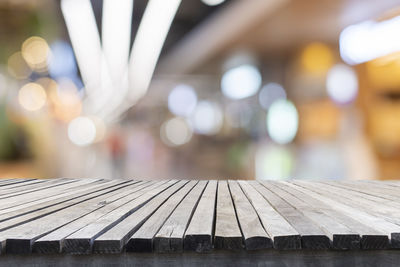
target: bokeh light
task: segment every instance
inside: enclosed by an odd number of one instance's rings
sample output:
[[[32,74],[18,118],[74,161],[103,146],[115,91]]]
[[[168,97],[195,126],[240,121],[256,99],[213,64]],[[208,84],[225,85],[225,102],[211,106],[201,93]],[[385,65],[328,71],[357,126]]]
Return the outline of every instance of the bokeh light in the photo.
[[[346,65],[342,64],[337,64],[328,72],[326,84],[327,91],[332,100],[338,103],[343,104],[348,103],[355,99],[357,95],[358,91],[358,83],[357,76],[354,70],[350,67]]]
[[[68,136],[72,143],[79,146],[85,146],[89,145],[95,141],[96,137],[96,126],[94,122],[91,118],[82,116],[74,119],[69,123],[68,128]]]
[[[32,72],[30,68],[22,56],[21,52],[17,52],[13,54],[8,58],[8,72],[14,77],[18,79],[24,79],[28,78],[31,74]]]
[[[329,68],[333,65],[334,61],[334,57],[332,51],[329,46],[322,43],[315,42],[308,45],[304,48],[301,54],[301,62],[304,69],[309,72],[315,74],[322,74],[329,70]]]
[[[75,76],[77,72],[77,68],[72,47],[67,43],[63,41],[56,41],[50,45],[51,51],[51,55],[48,59],[48,69],[49,73],[52,78],[64,77],[68,77]]]
[[[53,112],[55,117],[61,121],[68,122],[74,118],[78,117],[82,111],[82,102],[78,90],[73,82],[66,78],[58,80],[58,83],[53,80],[47,83],[48,93],[49,91],[49,97],[53,105]]]
[[[203,3],[210,6],[215,6],[220,4],[224,2],[226,0],[202,0]]]
[[[191,118],[191,122],[196,133],[207,135],[212,135],[218,133],[222,126],[223,120],[223,115],[220,107],[216,103],[208,101],[200,101],[197,106]]]
[[[37,71],[43,70],[47,65],[47,61],[50,53],[50,49],[46,41],[42,37],[33,36],[24,41],[21,49],[22,55],[25,60],[31,68]]]
[[[287,148],[279,146],[260,146],[256,154],[255,164],[256,176],[256,180],[282,180],[290,178],[294,165],[294,158],[291,151]]]
[[[369,20],[356,24],[348,26],[341,32],[339,41],[340,47],[340,55],[345,62],[349,64],[357,64],[369,61],[399,51],[400,43],[400,38],[397,36],[400,29],[400,16],[397,16],[390,19],[378,22],[376,21]]]
[[[270,107],[267,116],[267,130],[272,140],[277,143],[282,144],[286,144],[291,142],[295,138],[298,128],[298,113],[293,103],[287,100],[276,100]]]
[[[179,146],[189,142],[192,136],[192,130],[191,128],[185,119],[177,117],[175,117],[165,122],[161,127],[160,135],[163,142],[169,146]]]
[[[284,89],[280,84],[276,83],[269,83],[262,87],[262,88],[259,94],[259,102],[262,107],[266,110],[271,106],[271,104],[277,100],[282,99],[286,99],[286,93]]]
[[[221,87],[223,94],[229,98],[234,99],[240,99],[252,96],[252,95],[256,94],[260,87],[262,82],[262,78],[260,73],[258,69],[254,66],[249,64],[244,64],[230,69],[223,74],[221,82]]]
[[[40,109],[45,105],[47,96],[45,91],[43,87],[40,85],[36,83],[29,83],[25,85],[19,90],[18,96],[18,100],[21,106],[25,109],[29,111],[35,111]]]
[[[174,114],[178,116],[182,116],[187,117],[191,115],[195,108],[197,103],[197,96],[195,90],[189,85],[182,84],[175,87],[170,93],[168,97],[168,107],[170,111]]]

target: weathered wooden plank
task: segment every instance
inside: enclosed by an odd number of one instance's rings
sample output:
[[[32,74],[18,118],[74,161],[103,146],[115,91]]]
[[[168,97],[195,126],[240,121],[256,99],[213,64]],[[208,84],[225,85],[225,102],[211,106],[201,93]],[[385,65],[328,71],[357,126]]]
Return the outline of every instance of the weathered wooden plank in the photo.
[[[269,236],[273,238],[273,242],[274,248],[283,250],[300,249],[301,247],[301,238],[299,233],[287,222],[285,218],[278,213],[270,204],[267,200],[262,197],[258,191],[257,191],[250,185],[245,181],[238,181],[241,187],[255,209],[263,225]]]
[[[386,221],[378,216],[373,216],[364,211],[358,209],[343,203],[339,198],[332,198],[332,194],[323,195],[317,190],[321,190],[320,188],[316,189],[308,183],[304,182],[293,182],[293,184],[297,185],[302,188],[310,195],[322,201],[326,204],[339,211],[347,215],[352,217],[353,219],[367,224],[378,231],[386,234],[391,237],[391,245],[396,248],[400,243],[400,226]]]
[[[400,225],[400,213],[399,206],[395,204],[396,202],[391,201],[387,201],[383,198],[379,198],[379,202],[375,201],[376,197],[369,195],[349,190],[345,190],[332,185],[323,184],[323,187],[318,187],[320,191],[339,200],[345,204],[366,212],[373,216],[378,216],[387,221]],[[312,185],[315,186],[315,184]]]
[[[188,181],[179,181],[170,187],[155,196],[147,203],[138,209],[132,214],[124,219],[117,225],[98,237],[94,241],[93,248],[94,252],[103,253],[107,252],[110,253],[118,253],[122,251],[124,247],[127,243],[129,239],[146,220],[168,199],[177,191],[183,187]]]
[[[258,216],[256,212],[236,181],[228,181],[228,185],[231,193],[234,205],[240,228],[243,234],[244,242],[246,249],[251,250],[270,248],[273,247],[271,238],[267,233],[262,225]]]
[[[21,206],[26,204],[31,205],[35,202],[54,196],[57,196],[64,192],[64,191],[74,187],[77,185],[81,185],[89,184],[98,182],[95,180],[89,182],[85,180],[86,181],[78,181],[70,183],[64,183],[58,184],[54,186],[50,186],[49,188],[45,188],[42,190],[37,190],[23,194],[19,194],[12,196],[6,198],[0,201],[2,202],[2,206],[0,209],[0,214],[6,213],[11,209],[17,209]]]
[[[335,249],[360,249],[360,235],[345,225],[341,223],[336,221],[334,217],[332,217],[309,205],[307,203],[291,194],[280,188],[278,182],[263,182],[262,184],[269,189],[286,201],[315,223],[325,232],[330,239],[332,243],[332,247]]]
[[[126,251],[131,252],[153,252],[153,239],[156,234],[170,215],[182,200],[195,185],[196,185],[197,181],[191,181],[178,191],[173,194],[168,200],[151,215],[131,237],[128,242],[126,246]]]
[[[323,212],[327,214],[336,220],[343,224],[347,226],[355,232],[359,233],[361,237],[361,248],[374,249],[383,249],[388,247],[389,243],[389,237],[385,234],[372,228],[365,224],[355,220],[353,218],[342,213],[325,204],[317,199],[301,191],[301,187],[300,189],[291,183],[287,182],[282,183],[286,186],[281,186],[281,188],[302,200],[319,211]]]
[[[33,221],[22,224],[1,232],[0,234],[1,252],[5,249],[7,253],[30,253],[31,251],[33,242],[41,237],[58,228],[91,212],[105,205],[109,199],[125,190],[128,186],[123,182],[121,186],[112,188],[97,195],[88,197],[83,201],[76,203],[46,216],[43,216]],[[7,223],[7,221],[2,223]]]
[[[156,235],[153,241],[154,243],[154,250],[157,252],[183,252],[184,237],[185,231],[193,214],[202,193],[207,185],[207,181],[199,181],[197,185],[192,189],[173,212]]]
[[[10,212],[6,214],[3,214],[4,218],[0,224],[0,231],[2,231],[16,226],[42,217],[61,210],[85,201],[95,196],[110,192],[119,188],[120,188],[127,183],[121,183],[117,184],[111,183],[110,184],[102,185],[96,190],[92,192],[87,195],[82,195],[78,197],[70,199],[66,201],[62,201],[55,205],[50,206],[45,209],[37,209],[32,212],[32,206],[27,207],[29,211],[22,214],[20,209],[14,212]],[[11,216],[13,214],[16,216]]]
[[[301,236],[301,244],[302,248],[309,249],[327,249],[331,247],[331,243],[329,238],[319,225],[306,217],[300,212],[295,208],[288,204],[287,202],[271,191],[257,182],[249,182],[257,191],[261,193],[266,200],[292,225]]]
[[[216,199],[217,181],[213,180],[208,182],[207,186],[202,195],[186,231],[184,237],[184,250],[187,250],[201,252],[210,251],[212,248],[212,239],[214,228],[215,209]]]
[[[124,205],[84,227],[66,238],[65,238],[62,249],[64,252],[76,254],[86,254],[92,251],[94,240],[122,221],[155,197],[160,193],[166,190],[178,181],[168,181],[163,183],[150,186],[148,190],[144,190],[141,195],[132,201],[125,205]]]
[[[232,202],[232,198],[226,181],[218,181],[217,203],[216,214],[215,231],[215,235],[214,240],[216,248],[225,249],[243,249],[243,239],[236,216],[234,207]]]
[[[3,188],[3,186],[14,184],[22,183],[27,182],[32,180],[34,179],[1,179],[1,182],[0,187]]]
[[[109,187],[119,185],[111,181],[107,182],[102,182],[88,183],[83,181],[73,184],[78,186],[80,188],[71,187],[70,190],[72,191],[66,190],[65,192],[44,198],[41,198],[37,200],[32,200],[26,203],[14,206],[1,210],[0,211],[0,222],[7,220],[30,213],[36,211],[51,207],[55,205],[60,204],[67,200],[71,200],[75,198],[80,198],[92,192],[103,190],[107,189]],[[45,211],[49,211],[48,209]]]
[[[22,188],[14,188],[6,190],[0,190],[0,199],[2,199],[20,195],[24,195],[31,192],[36,192],[42,190],[59,186],[65,184],[72,183],[77,181],[79,180],[69,179],[50,179],[42,183],[37,183],[26,186]]]
[[[128,203],[136,198],[145,192],[148,188],[157,183],[155,182],[142,181],[135,184],[133,188],[118,195],[119,198],[114,201],[106,203],[105,205],[94,211],[76,220],[69,223],[46,235],[35,241],[33,245],[33,252],[48,253],[57,253],[62,252],[62,244],[65,238],[70,235],[89,224],[106,215],[112,211],[124,205],[128,205]]]
[[[372,188],[368,193],[364,192],[360,192],[359,190],[353,190],[349,188],[345,188],[341,187],[335,183],[333,184],[330,182],[320,182],[321,185],[322,183],[323,189],[331,189],[345,196],[357,197],[355,198],[360,199],[364,199],[372,201],[378,204],[381,203],[385,205],[386,206],[397,208],[398,206],[397,200],[392,200],[388,199],[383,195],[382,194],[378,195],[371,194]]]
[[[396,201],[400,201],[400,190],[394,190],[391,188],[372,186],[368,184],[359,182],[350,181],[346,182],[347,181],[341,181],[331,185],[345,189],[354,191],[370,195],[377,197],[381,197],[389,200]]]
[[[26,181],[22,183],[14,183],[6,185],[1,187],[1,191],[4,192],[6,192],[8,190],[12,190],[18,188],[21,190],[22,190],[26,187],[35,184],[40,184],[45,182],[48,180],[37,180],[36,179],[32,180]]]

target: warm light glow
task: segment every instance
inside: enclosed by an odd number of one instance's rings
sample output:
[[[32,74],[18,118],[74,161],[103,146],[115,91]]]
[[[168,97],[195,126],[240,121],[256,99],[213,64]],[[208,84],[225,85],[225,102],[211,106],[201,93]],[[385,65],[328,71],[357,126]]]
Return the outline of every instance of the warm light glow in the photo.
[[[42,86],[36,83],[29,83],[25,85],[19,90],[18,96],[18,100],[21,106],[25,109],[29,111],[35,111],[40,109],[45,105],[46,101],[46,93]]]
[[[190,116],[194,110],[196,106],[197,102],[197,96],[195,91],[192,87],[187,85],[182,84],[175,87],[170,93],[168,97],[168,107],[171,112],[176,115],[186,117]]]
[[[28,78],[31,74],[32,72],[28,65],[22,56],[21,52],[17,52],[13,54],[8,58],[8,72],[13,76],[18,79],[24,79]]]
[[[58,119],[67,122],[77,117],[81,114],[82,110],[82,103],[79,95],[78,90],[75,85],[71,80],[65,78],[59,80],[58,84],[54,82],[50,88],[49,86],[49,98],[52,99],[54,116]]]
[[[343,60],[349,64],[357,64],[361,63],[400,51],[400,38],[399,34],[400,28],[400,16],[381,22],[367,21],[357,24],[349,26],[342,31],[340,35],[340,53]]]
[[[282,99],[286,99],[286,93],[284,89],[280,84],[276,83],[269,83],[263,87],[262,88],[259,94],[259,102],[262,107],[266,110],[271,106],[271,104],[277,100]]]
[[[222,126],[223,119],[223,115],[221,110],[219,106],[215,103],[207,101],[200,101],[197,106],[191,118],[191,122],[194,128],[194,132],[201,134],[210,135],[218,133]]]
[[[171,24],[181,0],[150,0],[148,3],[141,21],[139,27],[132,49],[129,66],[130,96],[131,103],[134,103],[145,94],[148,88],[163,45]]]
[[[180,118],[176,117],[167,121],[162,125],[160,135],[161,133],[161,138],[165,144],[169,145],[170,146],[177,146],[182,145],[190,141],[190,140],[192,136],[192,130],[188,124],[185,119]]]
[[[94,142],[96,138],[96,127],[94,122],[89,117],[85,117],[81,116],[76,118],[69,123],[68,128],[68,136],[72,143],[73,143],[79,146],[85,146],[90,144]]]
[[[203,3],[210,6],[215,6],[223,3],[225,0],[202,0]]]
[[[221,82],[221,88],[224,95],[232,99],[240,99],[244,98],[249,97],[257,93],[261,85],[262,80],[261,75],[259,71],[255,66],[246,64],[233,68],[229,70],[224,73]]]
[[[43,38],[35,36],[33,36],[24,41],[24,42],[21,49],[23,57],[30,67],[35,70],[40,70],[38,71],[45,69],[47,65],[47,61],[50,54],[50,49],[47,43]]]
[[[258,180],[282,180],[290,178],[294,163],[293,156],[290,150],[286,148],[282,147],[274,146],[269,146],[265,147],[260,147],[256,154],[255,166],[256,178]]]
[[[130,48],[131,30],[132,18],[133,0],[104,0],[103,3],[102,28],[102,42],[104,54],[107,61],[109,71],[114,84],[118,85],[116,89],[121,88],[121,81],[127,73],[128,61]]]
[[[327,45],[320,43],[312,43],[307,45],[302,52],[301,57],[301,61],[303,68],[307,71],[311,73],[318,74],[323,74],[327,72],[334,62],[334,57],[331,49]]]
[[[281,144],[285,144],[289,143],[293,140],[296,135],[298,128],[298,113],[294,105],[290,101],[284,100],[276,100],[270,107],[268,111],[267,118],[267,128],[269,135],[274,142]]]
[[[338,64],[333,67],[328,73],[326,83],[327,91],[332,100],[338,103],[342,103],[342,104],[350,102],[356,98],[358,90],[358,83],[357,76],[354,70],[350,67],[343,64]]]

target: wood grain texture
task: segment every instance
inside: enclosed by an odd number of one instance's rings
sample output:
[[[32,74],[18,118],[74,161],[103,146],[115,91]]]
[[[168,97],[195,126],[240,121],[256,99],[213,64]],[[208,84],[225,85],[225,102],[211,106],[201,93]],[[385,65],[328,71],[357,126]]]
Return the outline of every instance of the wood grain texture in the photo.
[[[194,251],[199,252],[204,252],[212,250],[213,242],[214,221],[215,215],[215,208],[217,188],[217,181],[209,181],[206,188],[203,193],[187,229],[185,233],[184,242],[184,250]]]
[[[156,180],[150,181],[138,180],[76,179],[61,178],[51,180],[29,179],[12,179],[0,180],[0,254],[9,254],[56,255],[63,257],[75,257],[67,254],[111,254],[127,252],[121,255],[144,255],[149,252],[172,255],[195,255],[199,252],[206,252],[210,255],[257,255],[255,250],[266,253],[313,255],[327,251],[335,251],[341,253],[356,253],[365,250],[375,253],[400,250],[400,182],[394,181],[266,181],[202,180]],[[0,260],[8,255],[0,255]]]
[[[258,215],[236,181],[229,181],[229,187],[232,197],[234,204],[240,227],[242,231],[245,245],[246,249],[251,250],[271,248],[272,246],[272,242],[270,236],[266,232],[264,228],[259,219]]]
[[[182,252],[184,244],[184,237],[185,231],[187,227],[199,201],[200,197],[204,190],[206,185],[207,185],[207,181],[199,181],[197,185],[192,189],[173,212],[163,225],[156,235],[154,239],[154,249],[156,252],[160,252],[164,253],[169,252]],[[211,240],[211,234],[210,237]]]
[[[276,194],[269,190],[265,187],[257,182],[251,182],[252,186],[263,195],[265,199],[269,201],[280,214],[292,225],[301,236],[301,247],[307,249],[327,249],[331,247],[331,241],[324,231],[323,231],[319,225],[311,220],[305,216],[298,210],[292,206]]]
[[[273,240],[274,248],[283,250],[300,249],[301,247],[301,240],[300,235],[286,219],[274,209],[268,201],[256,190],[246,181],[238,181],[243,190],[255,209],[265,229],[269,235]]]
[[[218,184],[216,215],[215,238],[214,236],[215,247],[221,249],[233,249],[237,250],[243,248],[243,239],[236,215],[230,192],[226,181],[219,181]]]

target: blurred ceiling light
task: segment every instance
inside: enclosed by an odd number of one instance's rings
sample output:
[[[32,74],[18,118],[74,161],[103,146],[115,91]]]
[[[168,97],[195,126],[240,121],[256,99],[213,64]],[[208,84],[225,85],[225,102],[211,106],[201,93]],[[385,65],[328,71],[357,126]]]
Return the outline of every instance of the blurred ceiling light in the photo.
[[[102,70],[103,65],[101,45],[94,14],[91,5],[90,0],[61,0],[61,8],[67,27],[68,31],[81,73],[88,95],[91,95],[97,91],[97,98],[100,98],[101,89],[99,92],[102,75],[106,75]]]
[[[244,98],[249,97],[257,93],[261,85],[262,80],[261,75],[259,71],[255,66],[248,64],[244,64],[230,69],[223,74],[221,81],[221,87],[223,94],[229,98],[234,99],[240,99]]]
[[[48,59],[48,69],[49,73],[52,78],[67,77],[71,78],[77,74],[77,68],[73,51],[71,47],[67,42],[63,41],[57,41],[52,43],[50,47],[51,51],[51,55]]]
[[[29,111],[35,111],[40,109],[45,105],[46,101],[46,93],[42,86],[36,83],[29,83],[25,85],[19,90],[18,96],[18,100],[21,106],[25,109]]]
[[[191,115],[195,108],[197,103],[197,96],[195,90],[189,85],[182,84],[175,87],[170,93],[168,97],[168,107],[171,112],[176,115],[179,116],[187,117]]]
[[[255,163],[255,172],[257,180],[281,180],[288,179],[293,169],[294,162],[294,158],[290,150],[284,147],[272,146],[261,146],[258,150],[256,154]]]
[[[129,82],[130,92],[129,96],[131,103],[134,103],[146,93],[149,85],[165,39],[170,28],[172,21],[181,2],[181,0],[171,0],[167,1],[163,0],[150,0],[148,3],[141,21],[139,27],[132,49],[129,65]]]
[[[47,65],[47,61],[50,54],[50,49],[46,41],[42,37],[33,36],[24,41],[21,49],[22,55],[25,60],[32,69],[38,71],[45,69]]]
[[[203,3],[210,6],[215,6],[223,3],[225,0],[202,0]]]
[[[284,89],[280,84],[276,83],[269,83],[263,87],[262,88],[259,94],[259,102],[262,107],[266,110],[271,106],[271,104],[277,100],[282,99],[286,99],[286,93]]]
[[[334,57],[332,51],[330,47],[322,43],[315,42],[308,45],[304,48],[301,54],[301,63],[305,70],[311,73],[318,74],[325,74],[334,63]]]
[[[295,138],[298,128],[298,113],[295,107],[291,101],[281,99],[274,102],[270,107],[268,111],[267,118],[267,130],[272,140],[277,143],[282,144],[286,144],[291,142]]]
[[[113,80],[114,84],[119,84],[123,77],[123,76],[127,74],[128,61],[130,48],[131,30],[132,18],[133,0],[104,0],[103,3],[102,28],[102,42],[104,54],[107,62],[111,77]],[[119,85],[117,88],[121,88]]]
[[[332,100],[338,103],[343,104],[348,103],[355,99],[357,95],[358,91],[358,81],[357,76],[354,70],[350,67],[343,64],[336,64],[328,73],[326,83],[327,91]]]
[[[170,146],[177,146],[182,145],[190,141],[190,140],[192,136],[192,130],[186,121],[186,120],[181,118],[175,117],[165,122],[161,127],[161,133],[160,131],[162,141],[166,144]]]
[[[193,126],[195,132],[200,134],[211,135],[218,133],[222,126],[223,120],[223,116],[222,112],[220,108],[216,103],[207,101],[200,101],[196,107],[191,117],[191,122]]]
[[[381,22],[367,21],[346,27],[341,33],[339,42],[341,58],[348,64],[357,64],[361,63],[400,51],[400,35],[398,34],[400,30],[400,16]]]
[[[8,58],[8,72],[14,77],[18,79],[24,79],[28,78],[31,74],[32,72],[30,68],[22,56],[22,52],[17,52],[13,54]]]
[[[95,124],[91,118],[82,116],[76,118],[69,123],[68,128],[68,136],[72,143],[79,146],[85,146],[89,145],[95,141],[96,137],[96,128]]]

